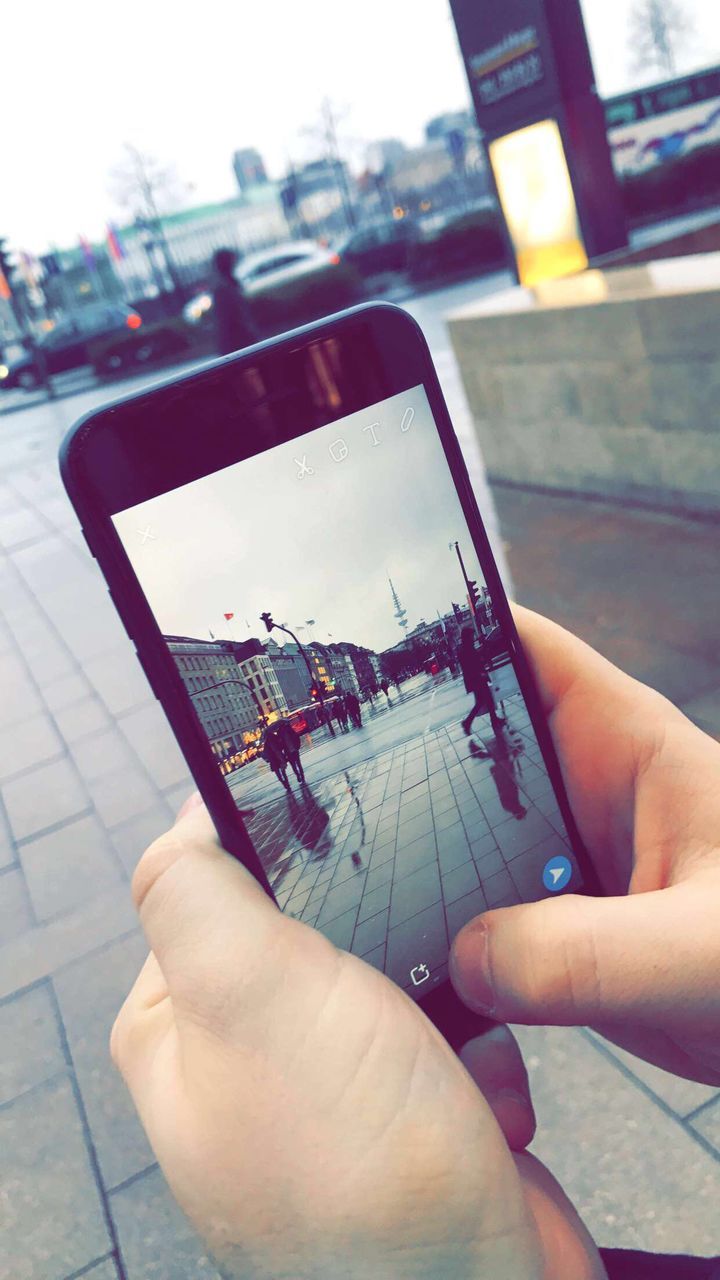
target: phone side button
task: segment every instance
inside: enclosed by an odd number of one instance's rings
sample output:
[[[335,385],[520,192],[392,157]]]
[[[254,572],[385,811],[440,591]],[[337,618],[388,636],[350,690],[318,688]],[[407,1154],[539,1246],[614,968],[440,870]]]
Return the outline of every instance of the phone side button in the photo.
[[[146,663],[138,650],[135,648],[135,654],[149,684],[154,697],[159,700],[160,696],[155,685],[153,676]]]

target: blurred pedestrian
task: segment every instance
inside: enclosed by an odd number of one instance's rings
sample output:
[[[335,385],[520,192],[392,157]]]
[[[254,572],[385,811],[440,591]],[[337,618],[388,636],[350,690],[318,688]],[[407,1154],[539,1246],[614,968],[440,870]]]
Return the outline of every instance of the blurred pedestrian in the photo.
[[[271,769],[279,779],[286,790],[290,791],[290,785],[287,776],[287,766],[288,762],[282,745],[275,730],[271,727],[266,733],[262,751],[263,757]]]
[[[505,722],[498,716],[491,686],[481,652],[476,648],[474,632],[470,626],[462,630],[459,654],[459,659],[466,689],[474,698],[474,705],[461,724],[466,735],[470,735],[472,722],[477,716],[489,714],[493,730],[496,736],[501,733]]]
[[[300,759],[300,738],[287,720],[280,720],[275,727],[276,734],[288,763],[292,768],[301,786],[305,782],[304,770]]]
[[[241,286],[234,273],[238,260],[238,253],[232,249],[224,248],[216,251],[213,258],[213,266],[215,278],[212,292],[218,354],[229,354],[251,344],[258,339],[258,332],[253,319],[250,306]]]
[[[347,732],[348,728],[348,712],[343,691],[340,691],[335,707],[335,716],[343,732]]]
[[[358,697],[354,692],[350,691],[345,695],[345,700],[349,717],[355,727],[362,727],[362,719],[360,703]]]

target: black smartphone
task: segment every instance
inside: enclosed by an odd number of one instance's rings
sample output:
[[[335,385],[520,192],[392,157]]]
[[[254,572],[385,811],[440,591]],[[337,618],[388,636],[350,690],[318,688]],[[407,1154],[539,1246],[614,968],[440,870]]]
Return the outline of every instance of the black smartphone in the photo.
[[[426,343],[416,323],[397,306],[370,303],[284,335],[90,414],[76,425],[61,445],[64,484],[153,690],[165,711],[226,850],[246,865],[282,908],[384,972],[418,1002],[455,1047],[486,1025],[461,1007],[448,980],[448,951],[458,929],[483,910],[566,892],[599,891],[569,809],[557,761]]]

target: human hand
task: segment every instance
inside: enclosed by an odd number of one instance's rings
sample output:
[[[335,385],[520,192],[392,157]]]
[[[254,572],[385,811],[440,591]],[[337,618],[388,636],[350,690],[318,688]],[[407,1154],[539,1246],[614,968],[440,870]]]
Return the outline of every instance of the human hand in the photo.
[[[484,1087],[509,1140],[520,1148],[532,1137],[532,1117],[507,1089],[523,1094],[527,1082],[518,1052],[504,1028],[465,1047],[466,1069],[414,1003],[383,975],[276,908],[245,869],[220,850],[204,809],[195,809],[147,851],[134,876],[134,893],[152,952],[112,1031],[112,1049],[174,1194],[207,1242],[227,1280],[326,1280],[507,1277],[511,1280],[596,1280],[605,1274],[593,1244],[557,1184],[529,1154],[513,1155],[476,1081]]]
[[[720,747],[659,694],[624,674],[579,640],[546,619],[518,607],[517,624],[540,689],[576,822],[609,898],[569,896],[489,912],[467,925],[455,940],[450,969],[458,992],[470,1006],[503,1021],[549,1024],[589,1024],[620,1045],[677,1074],[709,1084],[720,1084]]]

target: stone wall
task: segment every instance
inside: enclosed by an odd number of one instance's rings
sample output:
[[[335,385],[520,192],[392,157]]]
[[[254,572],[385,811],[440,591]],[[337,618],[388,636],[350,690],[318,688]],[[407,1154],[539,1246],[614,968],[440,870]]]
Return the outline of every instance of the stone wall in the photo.
[[[588,305],[470,314],[469,310],[450,318],[450,331],[490,481],[502,481],[643,502],[654,507],[720,514],[720,290],[604,301]]]

